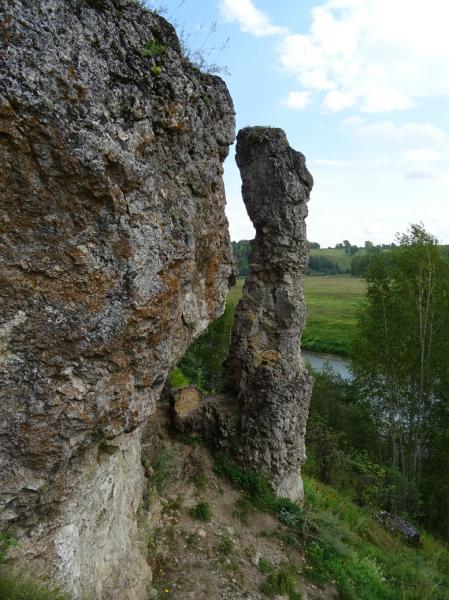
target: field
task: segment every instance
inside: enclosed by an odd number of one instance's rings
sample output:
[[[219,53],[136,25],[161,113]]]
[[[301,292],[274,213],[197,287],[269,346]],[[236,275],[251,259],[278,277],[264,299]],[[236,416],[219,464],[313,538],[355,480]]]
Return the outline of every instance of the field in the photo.
[[[302,340],[302,346],[306,349],[345,355],[349,353],[351,342],[354,336],[357,318],[356,314],[358,306],[365,296],[366,290],[365,280],[348,276],[324,276],[322,277],[306,277],[305,286],[305,296],[307,312],[307,323]]]
[[[350,269],[352,257],[345,253],[345,249],[339,249],[331,248],[329,249],[323,248],[319,249],[310,249],[310,256],[319,256],[327,259],[338,264],[339,267],[344,271]]]
[[[355,332],[357,307],[364,298],[366,291],[365,280],[347,276],[317,276],[305,278],[305,298],[307,310],[307,325],[302,337],[302,345],[304,349],[345,355],[349,353],[351,341]],[[241,296],[244,278],[238,278],[236,286],[229,292],[228,301],[235,304]]]

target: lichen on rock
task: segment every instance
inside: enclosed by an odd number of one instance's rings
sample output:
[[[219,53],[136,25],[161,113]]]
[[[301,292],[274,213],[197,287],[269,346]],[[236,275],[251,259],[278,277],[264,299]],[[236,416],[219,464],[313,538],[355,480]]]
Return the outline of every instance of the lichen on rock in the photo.
[[[0,462],[0,521],[20,538],[16,553],[41,575],[55,577],[77,596],[95,590],[95,599],[143,598],[147,571],[139,558],[134,524],[142,473],[139,463],[140,431],[148,416],[153,412],[168,373],[207,324],[221,314],[233,269],[221,167],[234,136],[234,111],[227,88],[220,79],[200,72],[183,58],[174,29],[164,20],[130,0],[9,0],[0,4],[0,366],[1,388]],[[142,51],[154,42],[161,52]]]
[[[296,500],[302,497],[300,469],[305,459],[305,432],[312,382],[301,356],[300,340],[305,321],[305,310],[303,292],[303,279],[308,260],[308,246],[305,221],[308,202],[313,180],[305,165],[305,157],[290,147],[285,134],[280,128],[253,127],[241,130],[238,135],[236,160],[242,177],[242,193],[248,214],[256,230],[256,236],[253,242],[250,270],[244,285],[242,298],[237,306],[229,356],[226,363],[226,376],[229,391],[238,397],[241,414],[235,452],[241,462],[249,468],[263,473],[270,479],[277,494]]]

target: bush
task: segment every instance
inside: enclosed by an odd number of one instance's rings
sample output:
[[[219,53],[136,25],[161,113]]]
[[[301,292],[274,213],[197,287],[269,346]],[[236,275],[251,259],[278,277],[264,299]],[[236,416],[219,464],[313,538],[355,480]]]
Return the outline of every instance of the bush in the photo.
[[[169,379],[170,385],[174,388],[179,388],[186,387],[190,385],[190,381],[178,367],[176,367],[170,372]]]
[[[297,583],[293,567],[287,564],[276,570],[266,561],[261,560],[259,564],[259,570],[267,575],[266,581],[262,584],[260,588],[263,593],[272,597],[281,595],[284,596],[288,596],[289,600],[301,600],[302,596],[296,589]]]
[[[232,552],[234,549],[234,544],[233,540],[229,537],[225,536],[218,546],[217,549],[218,553],[223,556],[229,556]]]
[[[204,391],[210,393],[216,393],[222,391],[223,387],[223,369],[222,364],[227,356],[234,317],[234,307],[232,303],[228,302],[225,308],[224,314],[212,323],[209,326],[205,333],[198,338],[189,348],[179,365],[180,370],[192,383]]]
[[[210,521],[213,513],[211,508],[209,504],[204,501],[200,501],[195,507],[191,509],[191,515],[194,519],[206,522]]]
[[[148,40],[143,48],[141,53],[143,57],[153,57],[160,56],[165,53],[166,49],[164,45],[159,42],[155,40]]]

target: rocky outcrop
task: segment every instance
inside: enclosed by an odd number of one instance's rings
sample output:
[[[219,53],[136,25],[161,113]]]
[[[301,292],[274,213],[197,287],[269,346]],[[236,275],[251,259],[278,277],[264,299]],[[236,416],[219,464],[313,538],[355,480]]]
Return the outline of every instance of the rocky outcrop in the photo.
[[[135,520],[143,477],[140,461],[141,426],[153,411],[170,368],[180,359],[189,344],[222,310],[233,268],[224,203],[222,164],[234,135],[234,113],[228,92],[222,80],[199,72],[183,58],[175,31],[166,21],[129,0],[10,0],[0,3],[0,254],[1,258],[0,339],[1,414],[0,429],[0,520],[19,540],[17,555],[40,575],[54,577],[78,597],[84,593],[103,600],[145,597],[146,565],[140,554]]]
[[[257,232],[253,242],[250,272],[244,285],[243,296],[236,309],[236,315],[226,373],[229,391],[238,395],[241,413],[236,451],[241,462],[251,469],[264,472],[272,482],[278,495],[296,499],[302,496],[300,469],[305,459],[304,439],[312,382],[301,357],[300,339],[305,319],[305,310],[303,296],[303,278],[308,260],[305,219],[307,215],[307,204],[313,181],[305,165],[305,157],[289,147],[285,133],[279,129],[254,127],[241,130],[237,137],[237,163],[241,173],[243,198],[249,215]]]
[[[392,533],[399,534],[404,540],[404,541],[413,546],[419,546],[421,542],[421,537],[419,531],[414,525],[398,515],[393,514],[386,511],[380,511],[377,515],[378,522],[386,529]]]

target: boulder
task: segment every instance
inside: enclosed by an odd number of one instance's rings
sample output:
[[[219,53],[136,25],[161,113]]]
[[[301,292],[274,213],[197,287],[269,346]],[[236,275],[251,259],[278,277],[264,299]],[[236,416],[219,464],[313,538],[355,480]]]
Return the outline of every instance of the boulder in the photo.
[[[407,543],[414,546],[420,546],[420,534],[415,526],[401,517],[390,513],[386,511],[380,511],[378,514],[377,519],[384,528],[391,532],[400,534]]]

